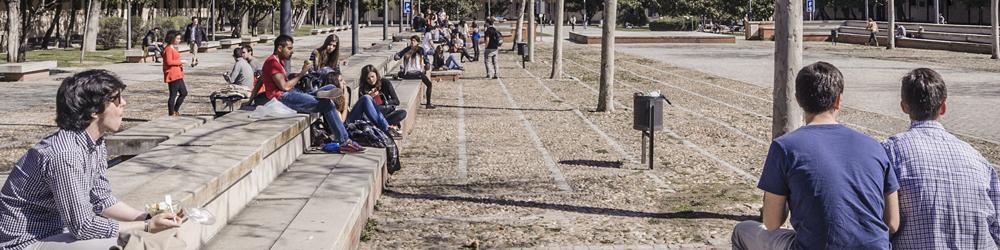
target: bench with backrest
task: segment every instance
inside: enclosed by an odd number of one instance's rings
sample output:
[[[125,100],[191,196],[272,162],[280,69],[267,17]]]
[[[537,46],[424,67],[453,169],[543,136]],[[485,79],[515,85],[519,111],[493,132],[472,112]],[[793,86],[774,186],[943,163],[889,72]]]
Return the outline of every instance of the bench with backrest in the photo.
[[[50,70],[54,69],[58,66],[56,61],[39,61],[35,62],[30,62],[12,63],[0,64],[0,81],[22,81],[43,79],[48,78]]]

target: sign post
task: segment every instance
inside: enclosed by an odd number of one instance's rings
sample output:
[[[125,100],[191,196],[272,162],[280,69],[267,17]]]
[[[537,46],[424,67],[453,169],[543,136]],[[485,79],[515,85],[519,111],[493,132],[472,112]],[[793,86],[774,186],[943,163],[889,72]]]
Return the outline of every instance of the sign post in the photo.
[[[814,1],[816,0],[807,0],[806,3],[806,12],[809,13],[810,21],[814,20],[813,19],[813,14],[815,9],[814,6]]]

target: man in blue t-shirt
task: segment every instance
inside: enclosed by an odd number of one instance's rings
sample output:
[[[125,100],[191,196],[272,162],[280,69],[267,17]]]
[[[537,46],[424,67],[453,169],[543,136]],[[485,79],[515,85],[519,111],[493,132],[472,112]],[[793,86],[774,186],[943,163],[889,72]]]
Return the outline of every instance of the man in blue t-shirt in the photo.
[[[763,223],[752,221],[740,222],[732,233],[733,249],[890,249],[889,237],[899,226],[899,216],[897,190],[899,186],[894,172],[890,167],[886,153],[878,141],[836,122],[844,86],[842,73],[830,63],[820,62],[805,67],[797,74],[795,98],[804,111],[806,125],[773,140],[764,165],[758,187],[764,191]],[[791,209],[791,224],[794,229],[780,229],[788,214]]]

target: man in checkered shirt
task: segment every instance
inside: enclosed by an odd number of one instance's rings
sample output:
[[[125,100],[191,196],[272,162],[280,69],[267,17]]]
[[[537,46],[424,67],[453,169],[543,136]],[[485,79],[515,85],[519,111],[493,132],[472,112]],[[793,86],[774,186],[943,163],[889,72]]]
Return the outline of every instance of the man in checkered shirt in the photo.
[[[894,249],[997,249],[997,244],[1000,240],[1000,225],[998,215],[1000,207],[1000,186],[996,172],[991,165],[977,150],[946,131],[938,120],[945,114],[947,94],[945,83],[939,74],[931,69],[922,68],[913,70],[903,77],[901,91],[901,108],[911,119],[910,129],[887,139],[883,144],[887,151],[891,165],[899,180],[899,197],[901,220],[899,231],[891,238]]]
[[[126,86],[118,77],[105,70],[89,70],[66,78],[59,87],[56,100],[57,124],[60,129],[32,147],[17,163],[0,191],[0,249],[106,249],[117,244],[118,231],[141,230],[156,232],[179,226],[174,220],[178,217],[170,212],[151,217],[144,212],[120,202],[113,196],[107,177],[107,151],[102,137],[108,133],[119,130],[126,102],[121,95]]]

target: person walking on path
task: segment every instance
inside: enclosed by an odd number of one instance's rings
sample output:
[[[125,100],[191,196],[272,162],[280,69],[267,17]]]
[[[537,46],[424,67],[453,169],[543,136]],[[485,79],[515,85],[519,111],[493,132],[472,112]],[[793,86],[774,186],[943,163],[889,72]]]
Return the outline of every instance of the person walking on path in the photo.
[[[874,46],[878,47],[879,45],[878,41],[876,36],[879,31],[879,28],[877,22],[870,18],[869,17],[866,28],[870,33],[869,39],[866,43],[866,45],[870,45],[874,43],[875,44]]]
[[[430,68],[427,58],[427,53],[421,45],[421,41],[420,36],[416,35],[410,36],[410,45],[394,55],[394,60],[403,60],[403,61],[400,67],[400,71],[397,75],[401,78],[406,79],[420,79],[422,83],[426,86],[425,95],[426,102],[425,109],[434,109],[435,107],[432,103],[431,98],[432,94],[432,82],[428,76],[428,72]]]
[[[180,116],[180,108],[188,93],[184,80],[183,65],[188,64],[188,60],[182,60],[179,52],[176,47],[181,41],[181,37],[179,31],[170,31],[165,38],[169,42],[164,51],[164,58],[162,66],[164,75],[164,82],[168,84],[169,95],[168,100],[168,116]]]
[[[181,226],[176,222],[183,221],[182,213],[165,212],[152,216],[121,201],[113,194],[108,178],[108,154],[104,136],[121,129],[122,120],[127,103],[123,95],[126,85],[114,74],[105,70],[88,70],[64,79],[58,89],[55,101],[57,130],[29,149],[14,166],[0,192],[0,249],[19,250],[28,249],[108,249],[117,245],[120,232],[141,231],[154,233]]]
[[[193,67],[197,66],[199,62],[198,55],[198,50],[202,42],[207,40],[207,38],[204,29],[200,26],[198,17],[192,17],[192,22],[185,27],[184,34],[184,39],[190,47],[190,52],[193,56],[191,66]]]
[[[820,62],[804,67],[796,76],[795,97],[805,116],[806,125],[773,140],[770,146],[757,187],[764,191],[762,222],[745,221],[736,225],[731,235],[733,249],[890,249],[890,237],[899,227],[899,203],[897,192],[899,185],[884,148],[875,139],[837,122],[836,117],[840,109],[844,85],[842,73],[830,63]],[[794,230],[781,228],[787,217],[791,210],[791,224]]]
[[[979,151],[947,131],[939,121],[947,109],[946,101],[948,97],[945,82],[937,72],[921,67],[910,72],[902,78],[900,109],[909,116],[911,123],[909,130],[890,137],[882,143],[888,154],[889,162],[899,181],[899,192],[901,229],[892,239],[893,249],[996,249],[1000,239],[1000,224],[997,220],[1000,215],[997,209],[1000,205],[1000,184],[996,171]]]
[[[485,42],[486,46],[484,53],[484,62],[487,74],[486,78],[498,79],[500,74],[499,71],[499,67],[497,64],[498,49],[502,38],[501,34],[496,30],[492,19],[487,19],[486,22]]]

